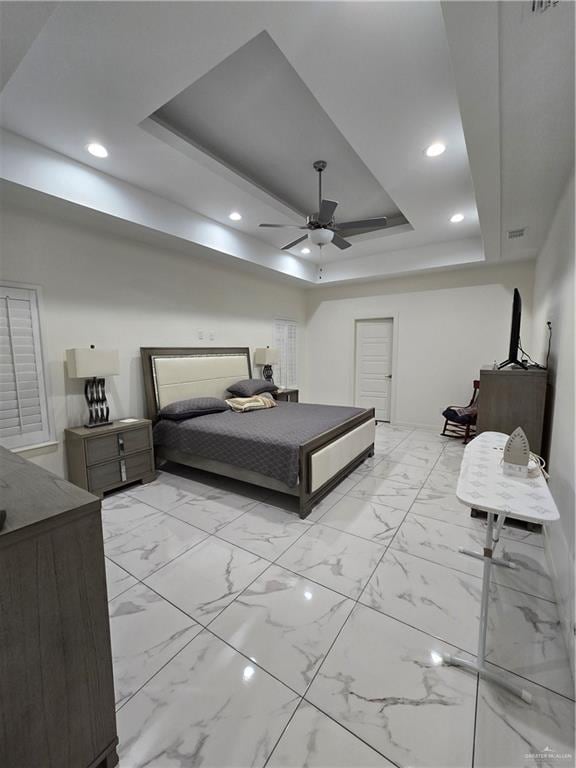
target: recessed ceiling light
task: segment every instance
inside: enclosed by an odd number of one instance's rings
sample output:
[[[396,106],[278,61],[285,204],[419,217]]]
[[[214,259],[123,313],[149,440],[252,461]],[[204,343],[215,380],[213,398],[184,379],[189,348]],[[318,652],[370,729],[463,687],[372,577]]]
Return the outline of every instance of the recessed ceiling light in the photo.
[[[94,143],[89,143],[86,147],[89,153],[96,157],[101,158],[106,158],[108,155],[108,150],[102,145],[98,143],[92,142]]]
[[[444,153],[447,147],[441,142],[431,144],[425,151],[425,154],[429,157],[435,157],[440,155]]]
[[[450,221],[452,223],[459,223],[464,220],[464,215],[461,213],[456,213],[451,216]]]
[[[239,221],[242,219],[242,215],[238,212],[234,211],[229,214],[229,219],[233,221]]]
[[[310,254],[310,249],[306,247],[305,247],[301,249],[301,253],[305,255]]]

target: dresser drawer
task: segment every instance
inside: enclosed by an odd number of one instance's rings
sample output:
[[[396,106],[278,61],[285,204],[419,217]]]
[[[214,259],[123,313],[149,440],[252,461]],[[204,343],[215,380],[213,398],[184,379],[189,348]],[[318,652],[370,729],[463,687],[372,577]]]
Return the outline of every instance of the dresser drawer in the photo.
[[[150,451],[128,456],[127,457],[96,465],[88,468],[88,484],[89,490],[96,492],[105,490],[126,483],[137,481],[154,471],[152,455]]]
[[[128,430],[98,437],[91,437],[86,440],[86,462],[88,466],[150,448],[150,435],[148,427],[143,428]]]

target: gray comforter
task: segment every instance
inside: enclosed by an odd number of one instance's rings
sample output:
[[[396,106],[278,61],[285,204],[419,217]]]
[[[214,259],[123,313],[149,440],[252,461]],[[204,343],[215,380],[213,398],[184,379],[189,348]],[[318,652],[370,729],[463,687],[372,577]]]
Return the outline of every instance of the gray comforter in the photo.
[[[298,482],[300,445],[362,412],[361,408],[281,402],[276,408],[240,413],[230,411],[198,417],[179,422],[161,420],[154,426],[154,441],[155,445],[227,463],[277,479],[293,488]]]

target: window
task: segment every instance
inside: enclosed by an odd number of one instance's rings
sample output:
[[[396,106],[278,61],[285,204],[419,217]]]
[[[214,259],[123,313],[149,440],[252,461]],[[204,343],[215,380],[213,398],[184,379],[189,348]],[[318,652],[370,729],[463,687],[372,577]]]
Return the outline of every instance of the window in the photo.
[[[279,363],[274,366],[274,377],[275,383],[283,387],[297,387],[297,350],[298,322],[290,320],[276,319],[274,325],[274,346],[279,350]]]
[[[46,442],[51,438],[42,358],[37,290],[32,288],[18,288],[7,285],[0,285],[0,444],[8,448],[24,447]]]

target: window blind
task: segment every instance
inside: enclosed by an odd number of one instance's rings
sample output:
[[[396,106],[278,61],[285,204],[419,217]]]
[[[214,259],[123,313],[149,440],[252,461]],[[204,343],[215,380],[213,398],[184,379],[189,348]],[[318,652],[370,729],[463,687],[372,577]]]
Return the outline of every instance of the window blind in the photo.
[[[283,387],[297,387],[297,358],[298,336],[298,323],[292,320],[276,319],[274,325],[274,346],[279,350],[279,363],[274,366],[274,379],[277,384]]]
[[[47,400],[44,379],[40,335],[37,292],[33,289],[23,289],[0,285],[0,444],[8,448],[23,447],[48,441],[50,437]]]

